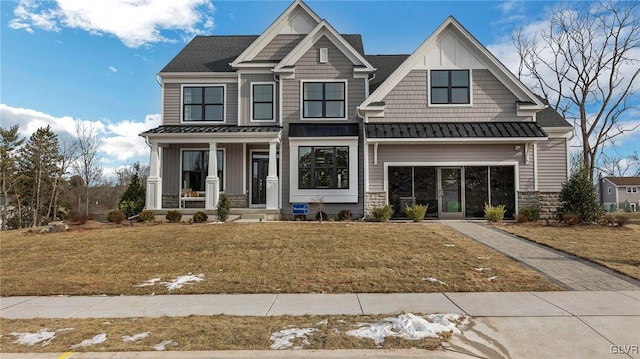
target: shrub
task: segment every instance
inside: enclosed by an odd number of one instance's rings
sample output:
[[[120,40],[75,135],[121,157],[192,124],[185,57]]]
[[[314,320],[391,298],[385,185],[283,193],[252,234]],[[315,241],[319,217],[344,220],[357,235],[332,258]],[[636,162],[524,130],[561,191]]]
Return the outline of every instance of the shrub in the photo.
[[[516,217],[517,224],[518,223],[525,223],[529,221],[529,219],[525,214],[521,213],[519,213]]]
[[[155,219],[155,215],[153,211],[149,210],[145,210],[141,212],[140,213],[138,218],[140,221],[147,222],[153,222]]]
[[[340,210],[337,216],[338,221],[347,221],[352,219],[352,215],[351,211],[347,209],[348,210]]]
[[[219,220],[223,222],[224,222],[228,219],[230,212],[230,202],[228,197],[226,193],[222,193],[219,197],[218,203],[217,214]]]
[[[394,211],[393,212],[393,207],[390,205],[384,205],[386,206],[377,207],[373,208],[371,213],[375,220],[379,222],[387,222],[391,217]]]
[[[406,205],[408,206],[405,207],[405,212],[409,218],[411,218],[414,222],[418,222],[423,220],[425,216],[427,211],[428,205],[421,205],[415,204],[411,206]]]
[[[493,222],[498,222],[503,220],[506,210],[504,205],[491,206],[491,205],[485,203],[484,209],[485,217],[488,221]]]
[[[165,218],[168,221],[171,223],[178,223],[180,222],[182,218],[182,214],[179,212],[175,210],[173,211],[168,211]]]
[[[196,223],[203,223],[207,221],[208,219],[208,218],[207,214],[201,211],[197,211],[193,216],[193,222]]]
[[[563,222],[567,224],[569,226],[573,226],[578,224],[579,222],[580,224],[580,218],[578,215],[570,213],[567,213],[563,215]]]
[[[89,220],[89,216],[83,213],[81,213],[77,211],[74,211],[70,213],[70,218],[72,223],[80,224],[80,225],[84,224]]]
[[[130,217],[140,213],[144,209],[145,201],[145,190],[140,181],[140,175],[141,167],[139,163],[134,163],[133,168],[134,172],[130,179],[129,185],[125,192],[121,196],[119,204],[119,209],[125,213],[126,217]]]
[[[323,221],[324,221],[328,220],[328,216],[326,212],[322,211],[318,211],[315,216],[316,220]]]
[[[117,224],[121,224],[126,218],[124,212],[120,210],[111,210],[107,215],[107,220],[108,222],[112,222]]]
[[[524,208],[520,208],[519,213],[525,215],[528,222],[529,221],[535,222],[540,219],[540,213],[539,209],[535,209],[530,207],[522,207]]]
[[[564,221],[564,214],[576,214],[581,222],[590,223],[597,223],[602,215],[602,209],[597,200],[595,188],[592,182],[589,178],[589,173],[585,170],[579,170],[575,172],[563,183],[559,198],[562,204],[557,211],[557,218]]]
[[[616,216],[615,217],[615,222],[618,226],[623,227],[629,223],[629,217],[627,216],[622,215],[618,215]]]

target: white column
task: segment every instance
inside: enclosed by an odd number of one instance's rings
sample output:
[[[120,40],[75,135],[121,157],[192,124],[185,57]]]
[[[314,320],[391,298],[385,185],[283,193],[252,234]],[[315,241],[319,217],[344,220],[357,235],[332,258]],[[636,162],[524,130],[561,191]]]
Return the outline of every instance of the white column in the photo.
[[[162,179],[160,175],[160,166],[159,145],[155,142],[151,142],[150,165],[150,175],[147,180],[146,193],[145,208],[149,210],[161,209],[162,205]]]
[[[205,181],[205,209],[216,209],[219,197],[219,179],[217,175],[217,144],[214,142],[209,142],[209,149],[208,174]]]
[[[266,189],[267,190],[266,197],[266,209],[278,209],[279,197],[279,181],[277,173],[277,149],[278,139],[275,139],[269,142],[269,162],[268,175],[266,179],[267,184]]]

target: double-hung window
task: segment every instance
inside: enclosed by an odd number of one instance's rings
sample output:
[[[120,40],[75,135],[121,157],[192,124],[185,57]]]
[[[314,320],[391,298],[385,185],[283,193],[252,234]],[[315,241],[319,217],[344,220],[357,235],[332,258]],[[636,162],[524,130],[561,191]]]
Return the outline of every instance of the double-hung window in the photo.
[[[300,146],[298,152],[299,156],[298,161],[299,170],[298,175],[298,189],[319,189],[323,188],[336,189],[349,189],[349,146]]]
[[[213,122],[224,122],[224,86],[206,86],[202,87],[194,86],[185,86],[183,89],[183,122],[190,122],[202,121]]]
[[[252,85],[252,101],[253,99],[252,108],[252,119],[255,121],[274,121],[274,85],[270,83],[257,83]]]
[[[193,191],[205,191],[205,181],[208,174],[208,170],[209,150],[184,150],[182,153],[182,189],[190,188]],[[224,161],[223,150],[217,150],[217,175],[219,179],[219,187],[222,192],[223,189],[223,178]]]
[[[346,82],[303,82],[303,118],[322,118],[345,119],[346,97]]]
[[[431,104],[470,104],[470,74],[469,70],[432,70],[430,73],[430,88]]]

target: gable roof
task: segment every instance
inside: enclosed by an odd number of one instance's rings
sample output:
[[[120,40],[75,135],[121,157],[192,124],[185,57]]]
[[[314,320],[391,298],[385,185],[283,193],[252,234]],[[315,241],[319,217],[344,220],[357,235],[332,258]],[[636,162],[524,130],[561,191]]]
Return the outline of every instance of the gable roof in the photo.
[[[520,81],[491,53],[467,30],[451,15],[402,63],[363,103],[360,108],[365,108],[370,104],[383,101],[385,96],[405,77],[422,58],[423,54],[437,41],[438,36],[446,30],[450,30],[461,36],[465,41],[471,45],[481,60],[486,64],[488,69],[522,102],[528,102],[532,106],[540,110],[546,108],[538,97],[534,94]]]
[[[375,91],[378,87],[381,84],[390,76],[393,71],[399,67],[410,55],[406,54],[400,54],[396,55],[365,55],[365,57],[372,66],[376,68],[375,76],[369,83],[370,92]]]
[[[618,186],[640,186],[640,177],[604,177],[604,178]]]

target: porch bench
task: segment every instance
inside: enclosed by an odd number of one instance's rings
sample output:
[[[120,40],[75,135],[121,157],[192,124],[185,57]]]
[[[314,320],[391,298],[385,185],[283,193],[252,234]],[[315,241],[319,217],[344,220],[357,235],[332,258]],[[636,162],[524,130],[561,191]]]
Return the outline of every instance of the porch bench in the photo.
[[[185,191],[180,195],[179,204],[179,208],[185,208],[186,202],[204,202],[205,198],[204,193],[189,191]]]

